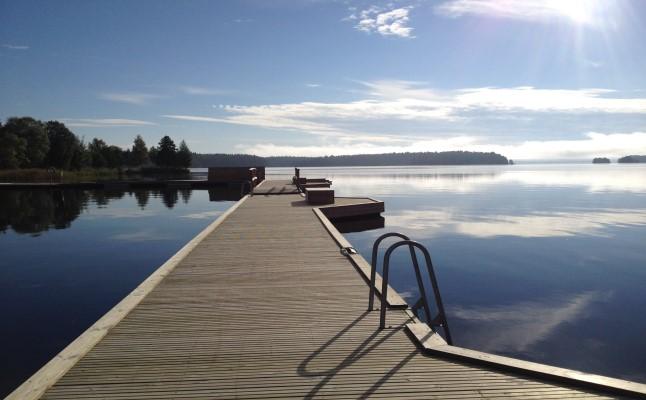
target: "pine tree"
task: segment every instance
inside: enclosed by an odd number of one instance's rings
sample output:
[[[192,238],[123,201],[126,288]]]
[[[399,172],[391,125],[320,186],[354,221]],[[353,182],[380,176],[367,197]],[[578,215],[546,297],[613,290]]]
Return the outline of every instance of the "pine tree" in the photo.
[[[175,164],[177,149],[175,144],[172,139],[168,136],[164,136],[160,141],[158,146],[157,163],[159,166],[168,167],[174,166]]]
[[[130,165],[135,166],[140,166],[144,164],[148,161],[149,157],[149,153],[145,143],[141,135],[137,135],[134,141],[130,155]]]
[[[188,168],[191,166],[192,154],[190,150],[183,139],[180,143],[179,149],[176,156],[176,165],[179,167]]]

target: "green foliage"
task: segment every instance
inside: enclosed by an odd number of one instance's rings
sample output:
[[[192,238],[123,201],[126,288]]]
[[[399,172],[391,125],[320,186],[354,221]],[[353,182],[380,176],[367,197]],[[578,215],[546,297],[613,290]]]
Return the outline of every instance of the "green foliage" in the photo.
[[[30,117],[12,117],[7,120],[3,128],[5,135],[5,144],[13,148],[9,150],[5,150],[9,155],[10,159],[5,163],[10,164],[17,162],[18,166],[22,168],[34,168],[43,166],[46,157],[49,150],[49,140],[43,123]]]
[[[124,165],[125,161],[124,153],[122,149],[117,146],[112,145],[107,147],[104,151],[104,158],[106,162],[106,166],[113,169],[120,168]]]
[[[147,163],[149,159],[149,153],[143,138],[138,134],[135,139],[128,159],[131,166],[141,166]]]
[[[107,166],[107,160],[105,159],[105,155],[107,151],[107,147],[106,143],[102,140],[95,137],[88,145],[88,151],[90,159],[90,163],[93,168],[103,168]]]
[[[49,141],[50,146],[46,159],[46,166],[68,170],[71,168],[73,158],[78,155],[80,144],[79,139],[63,124],[57,121],[50,121],[46,123],[45,128]]]
[[[176,155],[176,161],[175,165],[179,167],[188,168],[191,166],[192,154],[190,150],[184,140],[182,140],[179,147],[178,151]]]
[[[160,166],[169,167],[175,166],[177,149],[175,144],[173,140],[168,136],[164,136],[160,141],[158,145],[158,151],[155,163]]]
[[[18,168],[23,162],[26,151],[26,141],[15,134],[0,126],[0,168],[5,169]]]
[[[0,169],[9,170],[7,176],[14,176],[17,169],[31,169],[29,173],[19,175],[28,180],[34,181],[36,176],[48,181],[51,178],[46,168],[69,171],[74,170],[78,171],[85,168],[105,169],[120,169],[125,166],[140,167],[148,165],[151,160],[155,165],[167,169],[176,167],[184,170],[191,165],[192,154],[183,140],[178,150],[173,140],[169,136],[165,136],[159,141],[159,146],[148,149],[142,137],[138,134],[134,139],[132,148],[125,150],[117,146],[109,145],[102,139],[95,138],[87,144],[77,136],[61,122],[55,121],[42,122],[30,117],[13,117],[6,120],[5,124],[0,123]],[[42,168],[42,172],[37,169]]]

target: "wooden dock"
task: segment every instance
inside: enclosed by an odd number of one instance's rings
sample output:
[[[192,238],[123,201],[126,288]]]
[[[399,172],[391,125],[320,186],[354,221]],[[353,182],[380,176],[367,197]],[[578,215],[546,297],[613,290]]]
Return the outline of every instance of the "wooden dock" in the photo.
[[[368,285],[356,265],[339,251],[339,238],[300,195],[292,192],[293,186],[287,181],[265,181],[252,197],[245,197],[197,237],[96,324],[12,394],[8,399],[59,399],[82,398],[95,399],[282,398],[418,398],[441,399],[525,398],[548,399],[575,398],[614,398],[618,395],[579,385],[532,377],[529,372],[503,372],[500,368],[428,354],[404,325],[412,321],[410,311],[392,308],[388,314],[389,328],[378,330],[379,312],[367,312]]]

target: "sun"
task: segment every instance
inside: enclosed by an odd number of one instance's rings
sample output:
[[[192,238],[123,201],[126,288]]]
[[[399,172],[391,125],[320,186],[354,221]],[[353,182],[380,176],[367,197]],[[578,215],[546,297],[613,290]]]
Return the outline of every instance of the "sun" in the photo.
[[[546,6],[552,9],[564,17],[568,18],[572,21],[578,24],[589,24],[593,22],[595,9],[597,6],[598,0],[548,0]]]

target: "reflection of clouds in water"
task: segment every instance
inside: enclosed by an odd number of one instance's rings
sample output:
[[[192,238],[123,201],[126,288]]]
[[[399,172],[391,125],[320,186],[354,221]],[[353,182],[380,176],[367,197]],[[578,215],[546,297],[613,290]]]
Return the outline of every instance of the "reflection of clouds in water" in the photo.
[[[397,195],[431,191],[458,193],[471,193],[480,191],[489,186],[508,184],[520,184],[526,186],[565,187],[581,187],[591,192],[615,191],[620,192],[646,192],[646,167],[638,165],[562,165],[560,166],[516,166],[502,167],[482,166],[460,167],[410,167],[406,170],[397,169],[387,170],[375,170],[369,175],[370,170],[363,171],[349,170],[357,173],[350,175],[339,174],[325,175],[331,177],[336,187],[342,189],[345,194]]]
[[[464,329],[460,336],[460,345],[474,348],[487,352],[523,352],[528,350],[534,345],[547,338],[556,331],[558,327],[565,323],[570,323],[585,317],[593,303],[608,301],[613,294],[593,291],[578,294],[568,298],[552,299],[546,302],[530,301],[505,306],[477,307],[468,308],[460,307],[451,307],[447,312],[449,319],[460,319],[474,325],[474,329]]]
[[[115,240],[135,242],[156,241],[173,240],[177,238],[169,233],[156,231],[152,229],[147,229],[139,231],[127,233],[117,234],[110,237],[110,239]]]
[[[199,213],[194,213],[181,216],[182,218],[197,219],[210,219],[217,216],[221,215],[224,211],[207,211]]]
[[[89,209],[84,213],[83,218],[86,219],[115,218],[115,219],[122,218],[140,218],[151,217],[159,215],[159,212],[152,210],[143,210],[132,207],[133,208],[115,208],[112,204],[108,207],[102,208],[93,208]]]
[[[623,168],[614,166],[604,168],[601,166],[591,166],[595,168],[576,169],[576,168],[570,169],[566,167],[555,171],[510,171],[501,175],[499,180],[502,182],[518,182],[527,185],[553,186],[586,187],[589,192],[615,191],[642,192],[646,191],[646,169],[640,166],[627,168]]]
[[[646,225],[646,209],[604,209],[592,211],[582,211],[543,213],[534,213],[520,216],[506,215],[496,215],[484,217],[479,216],[457,215],[453,209],[440,209],[438,210],[409,210],[396,213],[386,217],[386,222],[389,227],[397,227],[412,230],[426,230],[425,234],[430,237],[450,233],[483,238],[502,236],[533,237],[546,237],[573,236],[583,234],[604,237],[611,237],[606,228]]]

